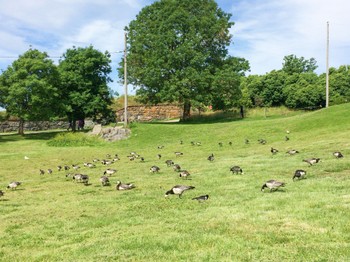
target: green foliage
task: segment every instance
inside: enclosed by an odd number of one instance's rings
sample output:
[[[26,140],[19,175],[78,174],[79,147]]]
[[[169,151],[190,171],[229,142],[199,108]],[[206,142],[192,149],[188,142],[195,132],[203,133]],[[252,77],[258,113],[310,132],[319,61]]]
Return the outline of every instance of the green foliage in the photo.
[[[84,48],[78,48],[74,47],[67,50],[59,64],[59,68],[62,82],[61,89],[62,94],[61,98],[66,106],[65,111],[70,121],[75,123],[75,120],[82,119],[87,117],[98,118],[108,117],[111,113],[109,106],[111,103],[111,92],[107,84],[112,81],[108,75],[111,73],[110,61],[110,55],[108,52],[102,53],[91,46]]]
[[[182,1],[166,0],[157,1],[141,10],[136,19],[130,23],[126,30],[128,34],[128,76],[129,82],[138,87],[137,93],[146,103],[177,102],[184,105],[184,119],[188,116],[192,101],[209,105],[213,96],[218,97],[217,88],[213,90],[211,85],[215,76],[227,78],[227,74],[217,72],[226,64],[231,64],[231,58],[227,57],[227,48],[231,40],[229,30],[233,23],[229,21],[231,16],[220,9],[215,1],[187,0]],[[122,66],[119,70],[121,78],[123,75]],[[233,81],[228,78],[226,86]],[[236,68],[233,74],[242,70]]]
[[[23,133],[23,121],[28,120],[37,120],[48,119],[59,114],[59,110],[62,108],[59,98],[59,91],[58,87],[60,82],[59,75],[56,67],[45,52],[41,52],[35,49],[29,49],[8,67],[0,76],[0,106],[4,107],[9,115],[18,117],[21,121],[19,133]]]
[[[285,56],[283,60],[284,60],[282,71],[286,72],[285,73],[290,75],[295,73],[299,74],[304,73],[310,73],[315,72],[313,71],[317,69],[316,60],[312,58],[308,60],[303,57],[298,58],[294,55],[288,55],[290,56]]]
[[[95,136],[90,136],[86,134],[81,132],[75,133],[70,132],[68,133],[62,133],[55,136],[55,137],[46,143],[50,146],[59,147],[73,147],[88,146],[90,147],[101,146],[105,143],[104,142],[103,140]]]

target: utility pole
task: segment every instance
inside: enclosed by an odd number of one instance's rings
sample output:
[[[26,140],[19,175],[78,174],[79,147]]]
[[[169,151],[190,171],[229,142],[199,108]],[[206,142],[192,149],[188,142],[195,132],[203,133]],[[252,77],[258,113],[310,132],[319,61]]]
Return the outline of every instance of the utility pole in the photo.
[[[326,108],[328,108],[329,104],[329,23],[327,20],[327,40],[326,57]]]
[[[127,109],[128,105],[128,100],[127,95],[128,97],[127,82],[127,34],[125,31],[125,37],[124,58],[124,91],[125,95],[124,100],[124,128],[126,128],[128,123]]]

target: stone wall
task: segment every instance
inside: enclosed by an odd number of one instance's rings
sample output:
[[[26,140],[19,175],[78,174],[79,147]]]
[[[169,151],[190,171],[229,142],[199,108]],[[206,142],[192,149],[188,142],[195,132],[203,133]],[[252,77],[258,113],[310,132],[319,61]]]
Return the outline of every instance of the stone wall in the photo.
[[[141,105],[139,106],[128,106],[128,121],[133,122],[133,121],[140,122],[146,122],[156,120],[162,120],[178,118],[182,117],[182,107],[175,105],[159,105],[153,106]],[[124,108],[117,111],[116,114],[118,121],[124,121]]]
[[[24,131],[39,131],[43,130],[62,129],[67,129],[69,125],[70,124],[66,121],[25,121],[24,126]],[[6,121],[0,122],[0,133],[11,132],[17,132],[19,127],[19,121],[15,120],[10,120]],[[90,120],[85,120],[85,128],[92,128],[95,124]]]

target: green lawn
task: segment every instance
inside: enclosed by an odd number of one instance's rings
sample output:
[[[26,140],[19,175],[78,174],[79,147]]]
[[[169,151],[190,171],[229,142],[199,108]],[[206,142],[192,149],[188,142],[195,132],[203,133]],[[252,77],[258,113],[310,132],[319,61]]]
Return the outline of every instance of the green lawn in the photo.
[[[350,255],[350,132],[350,103],[313,112],[262,119],[185,124],[177,123],[167,123],[133,124],[131,137],[123,141],[111,143],[85,139],[81,133],[73,135],[69,134],[56,138],[58,132],[29,134],[22,137],[15,135],[0,135],[0,189],[6,193],[0,200],[0,261],[350,261]],[[90,162],[95,158],[103,159],[107,154],[118,154],[121,160],[108,167],[118,169],[117,173],[110,177],[112,186],[102,187],[98,179],[107,167],[99,163],[93,170],[82,166],[84,162]],[[58,172],[56,166],[78,164],[82,167],[78,172],[90,175],[90,184],[86,186],[66,177],[66,171]],[[184,193],[181,199],[176,196],[164,197],[165,192],[178,183],[197,187]],[[270,178],[286,182],[286,187],[275,192],[261,191],[262,184]],[[191,173],[191,180],[185,180],[164,163],[169,158]],[[135,183],[136,188],[129,191],[115,191],[116,180]],[[292,177],[296,169],[307,170],[307,179],[293,182]],[[127,157],[133,150],[145,158],[145,163],[138,160],[130,161]],[[233,175],[229,170],[232,165],[239,165],[244,170],[244,175]],[[313,157],[321,158],[321,162],[311,167],[301,160]],[[15,179],[23,183],[15,190],[6,190],[7,184]],[[202,204],[191,199],[204,194],[209,194],[210,199]],[[157,165],[162,170],[155,174],[148,172],[151,165]],[[344,159],[336,159],[331,153],[340,150],[344,155]],[[39,175],[39,169],[53,169],[53,174]],[[291,156],[285,153],[289,149],[296,149],[301,153]],[[275,156],[270,153],[271,146],[280,151]],[[268,140],[265,146],[257,143],[260,138]],[[215,159],[212,163],[206,159],[213,152]],[[175,157],[174,151],[183,151],[183,156]],[[201,146],[192,146],[190,141],[201,142]],[[62,146],[49,146],[58,141]],[[249,139],[251,143],[245,144],[244,139]],[[284,141],[287,134],[291,140]]]

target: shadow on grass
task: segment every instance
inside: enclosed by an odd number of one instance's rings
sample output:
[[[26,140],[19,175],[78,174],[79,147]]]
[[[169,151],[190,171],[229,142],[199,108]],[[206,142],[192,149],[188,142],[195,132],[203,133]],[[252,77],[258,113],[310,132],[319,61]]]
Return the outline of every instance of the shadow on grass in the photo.
[[[22,136],[18,134],[11,133],[9,134],[0,134],[0,143],[7,142],[15,142],[23,140],[49,140],[53,138],[57,135],[61,133],[66,133],[70,131],[62,130],[50,130],[48,131],[38,131],[34,132],[26,133]],[[84,132],[86,131],[82,131],[80,132]]]

